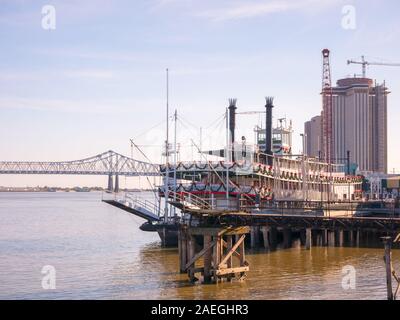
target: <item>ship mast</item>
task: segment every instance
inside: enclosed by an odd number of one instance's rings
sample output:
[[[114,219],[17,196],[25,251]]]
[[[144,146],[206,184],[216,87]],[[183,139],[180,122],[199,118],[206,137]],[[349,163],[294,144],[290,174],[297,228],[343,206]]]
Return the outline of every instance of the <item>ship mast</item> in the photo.
[[[228,202],[229,198],[229,164],[228,166],[230,150],[229,146],[230,142],[229,135],[229,110],[230,109],[226,108],[226,146],[225,155],[226,175],[226,199]]]
[[[168,210],[169,188],[169,155],[169,71],[167,67],[166,72],[166,138],[165,149],[166,165],[166,169],[164,183],[165,183],[164,188],[165,204],[164,217],[164,221],[167,222],[168,218]]]
[[[175,108],[174,119],[174,151],[173,149],[174,155],[174,191],[173,198],[174,196],[174,201],[176,204],[177,180],[177,137],[177,118],[178,116],[177,111]],[[177,215],[176,213],[176,209],[174,206],[174,217],[178,216]]]

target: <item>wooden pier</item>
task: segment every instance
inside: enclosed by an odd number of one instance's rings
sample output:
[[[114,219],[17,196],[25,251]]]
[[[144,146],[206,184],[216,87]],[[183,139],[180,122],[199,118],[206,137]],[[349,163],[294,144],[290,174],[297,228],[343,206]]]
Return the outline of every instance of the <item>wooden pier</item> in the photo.
[[[299,237],[301,243],[308,251],[314,246],[344,246],[345,242],[351,246],[360,246],[361,241],[368,242],[372,237],[377,239],[381,236],[395,237],[400,231],[400,217],[357,217],[353,216],[345,217],[334,217],[300,214],[274,214],[222,211],[200,210],[186,210],[186,214],[190,214],[190,219],[179,227],[178,238],[180,269],[181,273],[187,273],[191,282],[216,283],[220,281],[237,279],[243,280],[249,270],[249,265],[245,258],[245,241],[246,235],[250,236],[250,248],[258,248],[262,242],[266,250],[274,250],[277,246],[279,237],[283,248],[290,248],[294,236]]]

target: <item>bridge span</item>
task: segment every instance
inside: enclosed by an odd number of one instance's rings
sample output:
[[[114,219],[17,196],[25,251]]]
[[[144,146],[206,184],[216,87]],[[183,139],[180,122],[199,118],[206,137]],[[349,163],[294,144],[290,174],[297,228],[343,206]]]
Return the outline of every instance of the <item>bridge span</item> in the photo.
[[[122,155],[110,150],[94,156],[78,160],[53,162],[37,161],[0,161],[0,174],[37,174],[76,175],[106,175],[109,177],[108,182],[108,189],[113,190],[113,178],[115,175],[115,185],[114,190],[118,192],[119,188],[118,176],[161,176],[159,165],[136,160]]]

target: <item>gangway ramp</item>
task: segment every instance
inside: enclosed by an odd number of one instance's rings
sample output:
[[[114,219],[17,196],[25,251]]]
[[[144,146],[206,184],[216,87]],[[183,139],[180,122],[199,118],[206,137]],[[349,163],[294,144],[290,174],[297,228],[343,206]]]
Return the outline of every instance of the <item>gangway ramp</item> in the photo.
[[[118,208],[128,212],[146,220],[150,221],[148,222],[153,222],[160,221],[160,217],[154,211],[147,203],[136,200],[137,201],[133,201],[110,199],[112,200],[101,200],[104,202]]]

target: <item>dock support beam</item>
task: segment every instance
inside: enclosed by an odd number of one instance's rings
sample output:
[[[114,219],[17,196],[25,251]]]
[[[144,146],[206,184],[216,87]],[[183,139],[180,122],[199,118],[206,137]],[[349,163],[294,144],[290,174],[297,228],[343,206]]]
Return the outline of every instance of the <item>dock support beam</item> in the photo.
[[[250,242],[251,240],[251,247],[252,249],[260,247],[259,246],[260,241],[259,236],[259,227],[257,226],[252,226],[251,229],[250,238],[251,236]]]
[[[212,250],[211,248],[205,252],[204,259],[204,283],[210,283],[212,278]],[[204,235],[204,247],[210,247],[211,245],[212,239],[211,235]]]
[[[336,235],[337,245],[339,247],[343,247],[343,239],[344,241],[343,233],[343,229],[341,229],[337,231],[337,237]]]
[[[356,246],[359,247],[360,247],[361,233],[360,229],[357,229],[356,234]]]
[[[188,259],[190,261],[194,259],[195,257],[196,252],[195,249],[195,240],[193,235],[189,234],[188,239],[188,243],[189,249],[188,247],[189,252]],[[195,276],[195,263],[189,264],[191,263],[188,263],[189,265],[187,269],[190,282],[194,283],[197,279]]]
[[[349,244],[352,248],[354,245],[354,231],[355,230],[351,229],[348,232],[348,236]]]
[[[316,235],[316,244],[317,246],[321,246],[323,245],[322,242],[322,234],[319,230]]]
[[[179,267],[180,273],[185,273],[186,271],[186,263],[188,262],[187,257],[187,246],[186,231],[184,227],[180,227],[178,231],[178,242],[179,262]]]
[[[290,248],[291,246],[291,230],[287,228],[284,228],[283,231],[283,244],[284,248]]]
[[[270,227],[270,246],[271,250],[275,250],[277,246],[277,231],[276,227]]]
[[[307,250],[310,250],[312,246],[312,229],[310,228],[306,228],[306,242],[305,246]]]
[[[323,229],[322,232],[322,246],[328,246],[328,231],[327,229]]]
[[[330,247],[334,247],[335,245],[335,231],[333,231],[329,230],[328,233],[328,246]]]
[[[265,226],[261,229],[263,236],[264,248],[269,251],[271,248],[270,240],[271,236],[271,228],[269,226]]]

